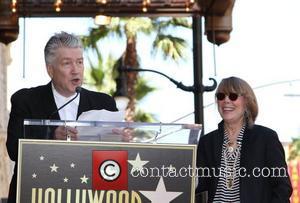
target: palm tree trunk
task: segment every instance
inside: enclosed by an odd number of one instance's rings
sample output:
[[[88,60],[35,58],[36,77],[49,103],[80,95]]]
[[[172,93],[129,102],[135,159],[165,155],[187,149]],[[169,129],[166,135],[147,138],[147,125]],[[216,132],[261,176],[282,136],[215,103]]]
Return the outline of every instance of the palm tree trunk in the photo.
[[[127,89],[129,101],[126,111],[126,121],[134,121],[135,112],[136,96],[135,86],[137,81],[137,72],[128,72],[127,75]],[[134,37],[128,37],[127,40],[127,44],[124,59],[124,63],[125,67],[129,67],[136,68],[138,67],[137,58],[136,42],[136,38]]]

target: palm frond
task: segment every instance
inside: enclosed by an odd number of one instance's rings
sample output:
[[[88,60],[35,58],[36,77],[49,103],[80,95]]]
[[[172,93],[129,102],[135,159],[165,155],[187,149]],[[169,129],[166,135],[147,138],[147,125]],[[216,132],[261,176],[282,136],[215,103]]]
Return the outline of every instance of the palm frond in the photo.
[[[192,25],[191,20],[190,22],[188,18],[173,18],[170,20],[171,22],[170,26],[171,24],[174,27],[181,27],[191,29],[192,27]]]
[[[190,29],[192,28],[192,24],[190,20],[189,19],[185,17],[181,18],[175,18],[167,17],[169,18],[163,17],[165,18],[158,18],[153,21],[153,25],[158,32],[159,34],[164,32],[165,31],[169,30],[173,28],[177,28],[180,27]]]
[[[151,19],[149,18],[143,17],[145,18],[137,17],[131,17],[127,22],[124,27],[125,28],[125,32],[126,36],[130,38],[131,37],[136,37],[138,33],[143,33],[148,35],[152,33],[153,31],[153,25]]]
[[[152,123],[153,122],[157,122],[157,120],[154,114],[148,113],[140,109],[137,109],[135,113],[134,118],[135,121],[144,122],[148,122]]]
[[[98,68],[94,67],[91,67],[91,75],[95,82],[95,86],[101,86],[103,84],[104,74],[103,70],[101,68],[97,67]]]
[[[155,87],[151,87],[151,86],[146,83],[148,83],[143,77],[139,76],[135,89],[136,93],[136,98],[137,100],[141,100],[148,94],[156,90],[156,88]]]
[[[170,58],[177,62],[181,59],[184,59],[185,57],[184,51],[187,47],[188,46],[187,42],[183,39],[179,37],[177,37],[170,35],[164,35],[160,34],[162,35],[157,35],[157,36],[153,43],[152,48],[153,46],[152,54],[156,55],[159,52],[161,52],[163,56],[164,59],[166,59]]]

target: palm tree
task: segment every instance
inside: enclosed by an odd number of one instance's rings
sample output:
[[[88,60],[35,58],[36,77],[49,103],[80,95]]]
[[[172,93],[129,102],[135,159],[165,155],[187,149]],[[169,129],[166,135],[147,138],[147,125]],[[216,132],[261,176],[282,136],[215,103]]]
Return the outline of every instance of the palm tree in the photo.
[[[87,56],[90,65],[90,69],[85,69],[85,73],[84,84],[97,89],[98,91],[105,92],[112,95],[116,92],[115,77],[116,79],[116,68],[119,64],[119,60],[115,60],[110,54],[104,62],[100,56],[100,58],[97,65],[93,64],[91,60],[90,56]],[[136,99],[137,101],[141,100],[149,93],[156,89],[148,85],[146,80],[139,76],[136,86]],[[135,114],[134,121],[147,122],[156,122],[155,116],[153,114],[147,113],[141,109],[138,109]]]
[[[111,24],[107,26],[102,25],[97,28],[90,29],[89,35],[83,36],[82,40],[86,49],[91,49],[98,55],[98,59],[102,61],[102,56],[97,44],[100,41],[110,36],[121,38],[126,40],[126,47],[123,53],[119,58],[121,62],[120,66],[123,68],[129,67],[134,68],[139,68],[139,63],[136,45],[139,33],[148,35],[155,34],[155,37],[152,46],[153,54],[161,53],[165,59],[171,59],[177,62],[182,59],[184,59],[184,51],[187,47],[187,43],[186,40],[180,37],[169,34],[170,28],[179,28],[179,27],[191,29],[191,22],[186,18],[157,18],[135,17],[124,18],[114,17]],[[130,121],[134,121],[136,110],[136,92],[138,77],[139,77],[137,72],[127,73],[127,88],[129,100],[126,114],[126,120]]]

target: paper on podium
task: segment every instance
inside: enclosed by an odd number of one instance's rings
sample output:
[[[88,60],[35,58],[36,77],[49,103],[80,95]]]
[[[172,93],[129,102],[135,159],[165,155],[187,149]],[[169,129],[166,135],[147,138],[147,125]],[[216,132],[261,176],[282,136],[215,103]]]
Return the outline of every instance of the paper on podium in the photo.
[[[115,128],[109,127],[85,127],[79,126],[77,127],[78,133],[78,140],[95,141],[121,141],[122,139],[122,135],[114,133],[116,132]],[[124,121],[125,115],[125,111],[118,111],[114,112],[105,110],[92,110],[84,112],[78,117],[79,122],[80,121],[104,121],[119,122]]]

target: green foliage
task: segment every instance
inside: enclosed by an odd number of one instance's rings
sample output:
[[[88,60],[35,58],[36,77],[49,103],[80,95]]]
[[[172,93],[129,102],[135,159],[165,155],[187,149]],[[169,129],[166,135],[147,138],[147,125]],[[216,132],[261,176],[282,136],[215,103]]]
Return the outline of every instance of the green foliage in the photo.
[[[135,91],[136,91],[136,98],[137,100],[141,100],[148,94],[156,90],[157,89],[148,85],[146,80],[140,76],[138,77],[140,78],[138,78]]]
[[[290,161],[295,159],[300,156],[300,138],[294,138],[292,141],[290,148],[290,151],[288,160]]]
[[[143,33],[148,35],[152,33],[153,29],[153,25],[151,19],[149,18],[142,17],[136,18],[138,17],[131,17],[126,23],[124,29],[125,27],[126,36],[129,37],[136,37],[137,33]]]
[[[85,50],[90,50],[95,51],[97,52],[97,56],[101,58],[101,52],[99,49],[99,42],[101,42],[101,40],[105,39],[108,37],[117,37],[121,38],[123,35],[120,26],[115,24],[110,26],[100,25],[99,27],[95,28],[91,28],[89,32],[89,35],[83,36],[81,36],[81,39],[83,43]]]
[[[104,73],[103,69],[98,68],[93,66],[91,66],[91,73],[90,73],[95,82],[95,86],[101,86],[103,82],[104,78]]]
[[[93,64],[90,59],[90,56],[88,56],[89,62],[90,67],[85,69],[85,84],[91,87],[93,87],[100,91],[107,93],[111,95],[115,92],[115,84],[113,70],[113,66],[115,65],[116,61],[110,54],[107,59],[105,61],[99,60],[98,59],[98,64],[97,66],[93,65]]]
[[[158,51],[161,51],[164,59],[166,59],[170,58],[177,62],[181,59],[185,59],[185,56],[183,51],[187,46],[187,44],[185,40],[181,38],[170,35],[166,35],[160,34],[161,35],[157,35],[157,36],[153,43],[153,54],[156,55]]]
[[[135,121],[144,122],[159,122],[155,119],[155,115],[154,115],[150,113],[144,112],[143,110],[139,109],[137,109],[135,113],[134,118]]]

